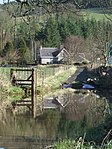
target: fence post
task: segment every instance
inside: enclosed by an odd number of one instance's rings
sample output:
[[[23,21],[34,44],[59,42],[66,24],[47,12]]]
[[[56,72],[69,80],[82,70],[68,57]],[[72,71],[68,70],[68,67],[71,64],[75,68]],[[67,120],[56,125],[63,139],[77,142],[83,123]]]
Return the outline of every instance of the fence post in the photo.
[[[11,67],[10,72],[10,81],[11,81],[13,73],[13,69]]]
[[[35,91],[36,87],[36,70],[35,72],[34,68],[32,68],[32,88],[31,92],[32,94],[31,99],[32,97],[31,101],[32,99],[32,114],[35,119],[36,117],[36,89]]]

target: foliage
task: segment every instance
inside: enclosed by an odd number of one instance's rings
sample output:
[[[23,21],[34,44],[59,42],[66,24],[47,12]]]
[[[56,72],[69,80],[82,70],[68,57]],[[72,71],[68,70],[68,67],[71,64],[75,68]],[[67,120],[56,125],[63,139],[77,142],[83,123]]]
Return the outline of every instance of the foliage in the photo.
[[[57,22],[53,19],[49,19],[45,25],[46,26],[42,27],[41,31],[36,33],[36,39],[41,41],[44,45],[49,46],[53,46],[58,45],[62,42],[65,41],[66,38],[70,36],[79,36],[86,39],[91,38],[94,40],[102,40],[104,44],[107,41],[111,40],[111,34],[112,26],[110,22],[105,22],[104,20],[98,21],[92,18],[93,19],[86,18],[88,19],[80,18],[72,18],[72,16],[69,16],[69,19],[65,17],[66,18],[62,18],[56,23]]]
[[[45,26],[45,28],[44,26],[42,30],[41,28],[41,32],[39,32],[36,38],[40,40],[44,46],[51,47],[56,47],[60,45],[60,39],[61,39],[58,28],[58,22],[55,20],[51,18],[47,21],[47,22]]]
[[[2,50],[2,55],[0,56],[6,56],[6,55],[11,53],[14,49],[13,45],[11,41],[8,41],[4,47],[3,52]]]
[[[80,137],[78,141],[74,140],[61,140],[59,141],[55,144],[51,146],[48,146],[47,149],[51,148],[56,149],[75,149],[73,148],[80,149],[103,149],[101,148],[111,149],[112,145],[112,141],[110,141],[106,144],[103,146],[99,146],[95,145],[94,141],[93,143],[86,143],[83,138]]]
[[[45,95],[49,93],[49,94],[55,92],[60,89],[60,83],[61,83],[67,80],[67,79],[70,75],[74,73],[75,70],[76,72],[76,67],[72,66],[70,69],[66,70],[65,68],[65,70],[61,70],[64,68],[60,67],[55,70],[55,69],[50,69],[50,71],[52,70],[53,71],[51,74],[51,72],[49,74],[48,70],[43,72],[47,72],[48,74],[45,73],[45,77],[44,75],[45,78],[43,86],[44,90],[43,88],[43,94]],[[49,75],[52,74],[51,76]],[[47,74],[47,78],[46,76]],[[66,71],[66,74],[65,72]]]
[[[58,28],[60,36],[61,36],[61,40],[62,42],[70,35],[68,23],[64,18],[61,18],[59,23],[58,24]]]
[[[25,43],[25,44],[29,42],[29,41],[38,40],[38,42],[44,46],[53,47],[58,47],[62,44],[66,42],[66,39],[70,38],[69,41],[71,40],[71,36],[76,36],[86,40],[88,40],[88,46],[89,45],[91,41],[92,45],[89,47],[90,46],[86,47],[87,45],[85,47],[87,50],[86,54],[87,53],[88,53],[88,50],[93,52],[94,53],[97,51],[92,51],[91,46],[94,50],[96,48],[101,51],[101,49],[104,53],[105,49],[105,44],[108,40],[109,43],[111,40],[112,26],[111,22],[106,21],[101,19],[98,21],[93,18],[89,17],[87,16],[89,15],[85,15],[84,18],[81,16],[76,16],[76,14],[74,18],[74,13],[69,13],[71,12],[66,11],[65,15],[59,12],[58,14],[58,18],[56,17],[57,13],[50,13],[53,15],[49,15],[48,19],[47,17],[47,13],[44,15],[45,12],[41,12],[41,17],[42,21],[40,25],[38,21],[39,18],[36,13],[33,15],[24,18],[24,21],[20,19],[17,14],[17,17],[12,21],[16,20],[14,25],[13,28],[10,24],[12,20],[9,20],[8,15],[9,14],[5,14],[7,20],[3,20],[2,14],[0,18],[3,23],[4,24],[0,24],[1,26],[2,31],[0,35],[1,39],[1,43],[0,54],[1,55],[6,52],[1,52],[2,49],[4,45],[6,39],[8,38],[15,42],[15,39],[18,40],[18,38],[23,38]],[[15,45],[14,49],[20,51],[20,49],[22,49],[18,56],[19,60],[23,63],[30,62],[31,60],[32,59],[28,58],[31,53],[31,51],[25,50],[25,48],[17,46],[17,44],[13,44]],[[95,0],[89,2],[81,0],[80,2],[80,0],[76,2],[81,6],[80,9],[88,3],[86,7],[87,8],[95,7],[99,7],[98,2]],[[99,11],[94,10],[96,9],[94,8],[93,12],[96,12],[94,16],[99,16],[96,14],[102,14],[103,16],[103,12],[101,8]],[[91,15],[91,10],[86,9],[82,11],[90,11],[86,13]],[[75,9],[71,7],[70,8],[70,4],[67,4],[66,8],[68,8]],[[79,8],[77,4],[74,1],[74,5],[78,8]],[[29,49],[32,49],[31,45],[27,45]],[[14,8],[16,11],[16,4],[14,4]],[[52,9],[50,4],[49,6],[49,10]],[[97,46],[93,47],[93,43]],[[62,2],[57,3],[60,5],[61,3]],[[15,17],[18,12],[13,15],[15,15]],[[27,23],[27,22],[29,18],[29,23]],[[18,9],[19,11],[19,5],[18,7],[17,11]],[[10,8],[13,9],[13,6]],[[65,9],[63,8],[62,12]],[[82,15],[84,14],[81,11]],[[61,5],[59,8],[61,9]],[[26,6],[24,10],[27,8]],[[55,8],[53,11],[55,12]],[[23,55],[26,54],[27,56]],[[43,2],[42,5],[44,5]],[[40,11],[40,9],[37,10]],[[88,55],[86,56],[89,57]],[[29,59],[28,61],[26,60]]]
[[[5,77],[5,75],[4,77],[1,73],[0,75],[0,79],[1,77],[0,82],[0,94],[2,94],[7,95],[9,91],[9,89],[11,85],[7,80]]]
[[[24,22],[20,22],[17,29],[17,36],[21,37],[25,40],[26,38],[26,41],[28,37],[29,39],[29,29],[28,25]]]
[[[18,43],[18,52],[20,57],[19,62],[22,63],[26,63],[25,58],[25,54],[27,50],[27,48],[25,40],[22,38],[21,37]]]
[[[112,115],[108,116],[107,115],[103,123],[100,124],[92,128],[91,128],[87,131],[86,140],[89,141],[93,141],[100,144],[107,135],[108,133],[112,128]],[[112,139],[112,138],[111,134],[110,137],[109,135],[105,141],[106,142],[107,142]]]
[[[20,88],[16,86],[11,86],[9,90],[9,95],[22,95],[23,90]]]

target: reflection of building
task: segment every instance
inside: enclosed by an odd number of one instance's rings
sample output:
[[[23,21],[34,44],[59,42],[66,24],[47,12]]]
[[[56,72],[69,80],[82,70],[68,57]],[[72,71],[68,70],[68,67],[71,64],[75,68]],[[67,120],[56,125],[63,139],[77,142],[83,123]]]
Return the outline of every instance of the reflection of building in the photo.
[[[68,53],[64,47],[59,49],[57,48],[40,47],[38,50],[37,55],[37,59],[40,64],[54,64],[65,63],[68,59],[69,54]]]

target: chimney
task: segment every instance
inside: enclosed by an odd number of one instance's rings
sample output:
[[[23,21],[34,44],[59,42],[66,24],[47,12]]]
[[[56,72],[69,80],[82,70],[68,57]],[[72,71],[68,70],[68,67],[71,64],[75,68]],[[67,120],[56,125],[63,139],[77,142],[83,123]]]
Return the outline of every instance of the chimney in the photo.
[[[40,50],[42,50],[42,44],[40,47]]]
[[[60,50],[64,48],[64,45],[60,45]]]

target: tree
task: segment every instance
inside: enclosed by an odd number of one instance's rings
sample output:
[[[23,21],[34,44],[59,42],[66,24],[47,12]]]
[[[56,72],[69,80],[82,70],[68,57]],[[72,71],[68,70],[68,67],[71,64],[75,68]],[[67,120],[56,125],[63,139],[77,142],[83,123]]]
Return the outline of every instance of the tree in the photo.
[[[18,58],[19,59],[17,51],[15,50],[12,42],[10,41],[8,41],[4,47],[4,48],[1,52],[0,54],[2,63],[6,63],[7,64],[8,63],[17,62]]]
[[[7,12],[3,10],[1,10],[0,15],[0,49],[3,49],[5,44],[8,40],[13,40],[11,39],[12,35],[13,31],[12,33],[11,31],[13,27],[13,23],[12,20]]]
[[[86,60],[87,52],[88,54],[86,47],[87,47],[86,44],[86,40],[84,40],[84,38],[76,36],[72,36],[74,35],[67,37],[64,43],[64,45],[68,51],[70,55],[70,59],[72,63],[73,62],[80,61],[80,56],[78,55],[82,54],[83,54],[83,55]]]
[[[20,57],[19,61],[22,63],[26,62],[25,61],[25,54],[27,50],[27,48],[25,40],[22,38],[21,37],[18,43],[18,53]]]
[[[47,21],[47,22],[44,28],[41,29],[41,30],[36,37],[38,40],[42,41],[42,43],[44,46],[51,47],[56,47],[60,45],[61,39],[59,32],[58,26],[58,22],[55,20],[51,18]]]
[[[24,39],[28,39],[29,37],[29,28],[27,24],[24,22],[22,20],[18,26],[17,31],[17,36],[19,36],[20,38],[20,36],[24,38]]]
[[[51,45],[51,47],[53,46],[56,47],[54,46],[59,46],[60,44],[60,39],[61,39],[58,28],[58,22],[54,21],[56,20],[50,19],[49,19],[46,25],[45,32],[45,37],[46,35],[45,41],[45,45],[50,47]]]
[[[8,41],[5,46],[3,50],[3,54],[2,52],[3,56],[7,56],[6,55],[11,53],[12,51],[13,53],[14,48],[12,42],[10,41]]]
[[[70,35],[70,32],[68,24],[67,19],[66,20],[63,16],[63,19],[62,17],[58,23],[58,25],[59,33],[61,37],[61,41],[63,42],[66,38],[66,37]]]
[[[11,8],[11,12],[9,8],[8,11],[11,15],[13,9],[13,15],[11,16],[18,16],[22,17],[24,21],[28,24],[29,20],[29,15],[35,12],[35,13],[41,11],[42,14],[44,13],[45,14],[51,14],[53,13],[56,17],[60,14],[59,13],[63,12],[68,11],[68,10],[73,12],[76,13],[77,13],[79,9],[86,8],[89,3],[87,0],[82,2],[83,1],[77,0],[70,0],[72,1],[66,0],[38,0],[40,1],[32,0],[15,0],[15,2],[11,2],[11,0],[7,0],[7,3],[5,3],[4,8],[8,9],[6,8],[10,7]],[[27,17],[23,18],[25,17],[23,16],[28,16],[26,20],[26,18]],[[12,8],[11,6],[12,4]],[[41,7],[41,10],[40,9]]]

